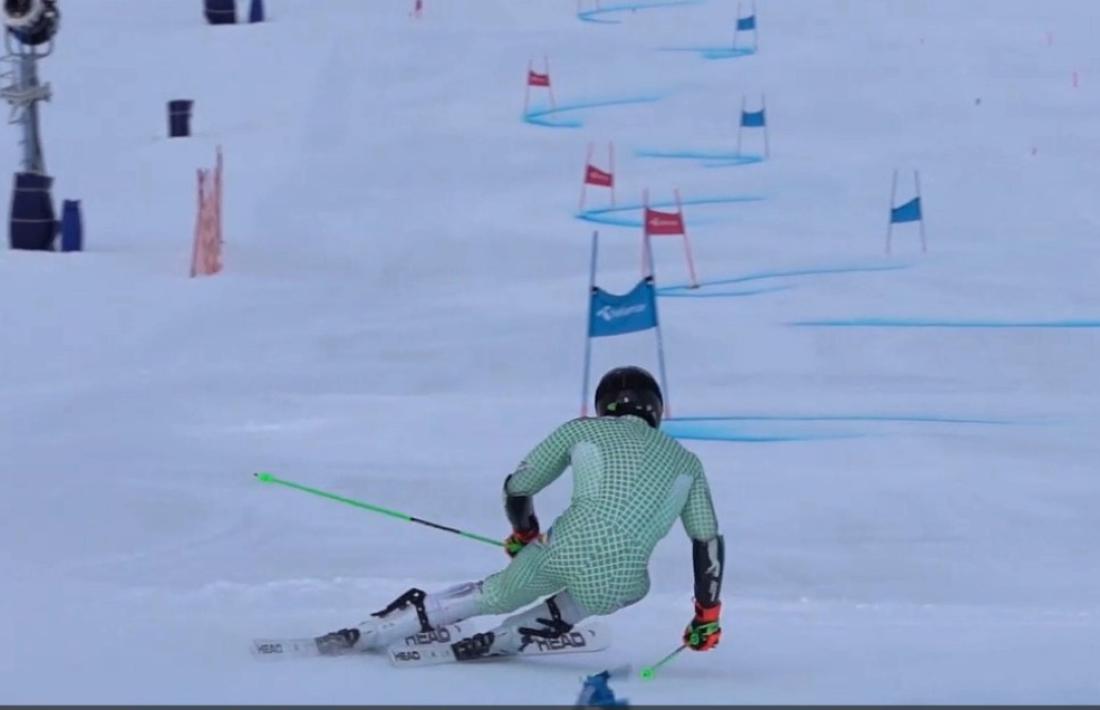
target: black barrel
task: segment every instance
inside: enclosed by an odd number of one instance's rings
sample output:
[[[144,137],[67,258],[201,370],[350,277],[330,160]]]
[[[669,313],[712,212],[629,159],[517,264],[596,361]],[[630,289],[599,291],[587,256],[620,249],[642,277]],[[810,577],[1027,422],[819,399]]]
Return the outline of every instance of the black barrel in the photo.
[[[191,135],[190,121],[192,113],[193,101],[189,100],[173,100],[168,103],[169,136],[174,138],[177,137],[187,137]]]
[[[34,173],[15,173],[10,219],[10,244],[12,249],[48,251],[52,250],[58,227],[51,196],[52,177]]]

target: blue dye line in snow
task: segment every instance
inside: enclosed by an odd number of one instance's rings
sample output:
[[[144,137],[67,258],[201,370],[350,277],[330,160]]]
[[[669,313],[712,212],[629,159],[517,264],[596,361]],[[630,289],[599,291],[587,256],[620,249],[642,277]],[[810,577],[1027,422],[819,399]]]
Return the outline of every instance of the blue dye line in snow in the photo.
[[[827,435],[751,435],[732,431],[724,432],[703,430],[692,427],[671,426],[667,423],[662,423],[662,431],[676,439],[683,440],[708,441],[721,441],[741,443],[775,443],[802,442],[822,440],[856,438],[862,435],[843,434]]]
[[[729,151],[725,152],[717,151],[694,151],[690,150],[676,151],[642,150],[637,150],[634,155],[645,158],[689,160],[699,161],[707,168],[732,167],[760,163],[764,161],[764,157],[759,155],[745,154]]]
[[[734,291],[704,291],[700,289],[673,290],[669,291],[658,289],[657,293],[660,298],[726,298],[750,296],[793,289],[790,285],[746,290]]]
[[[657,50],[664,52],[676,52],[695,53],[699,54],[701,58],[708,60],[722,60],[738,58],[755,54],[755,50],[751,48],[721,47],[667,47]]]
[[[752,422],[773,422],[777,421],[790,422],[846,422],[915,423],[969,424],[978,425],[1009,425],[1022,423],[1016,420],[1002,419],[958,417],[944,415],[724,415],[720,416],[694,416],[668,418],[668,422],[724,422],[729,421]]]
[[[649,2],[629,3],[603,7],[577,13],[578,19],[586,22],[604,24],[620,24],[621,20],[603,18],[602,15],[624,12],[678,6],[702,4],[703,0],[658,0]]]
[[[917,423],[1001,426],[1025,423],[1020,421],[933,415],[769,415],[755,416],[745,415],[673,417],[662,423],[662,430],[677,439],[738,442],[748,443],[793,442],[858,438],[876,435],[874,431],[821,432],[807,431],[776,431],[753,434],[745,432],[743,427],[731,426],[732,423],[752,424],[785,422],[858,422],[874,424],[905,423]]]
[[[811,320],[791,322],[787,325],[802,327],[873,327],[896,328],[944,328],[967,329],[1089,329],[1100,328],[1100,320],[1072,320],[1025,321],[979,320],[943,320],[912,318],[896,318],[867,317],[863,318]]]
[[[751,281],[802,276],[839,274],[848,273],[873,272],[900,270],[909,268],[908,264],[856,266],[826,267],[798,269],[782,271],[761,272],[738,277],[723,279],[704,281],[700,283],[700,288],[749,282]],[[665,296],[672,295],[672,292],[683,292],[698,291],[698,289],[692,289],[690,284],[676,284],[663,287],[658,289],[658,294]]]
[[[522,116],[525,122],[534,125],[555,128],[579,128],[583,126],[583,122],[578,119],[555,119],[554,117],[564,113],[604,107],[645,103],[651,103],[659,101],[663,97],[651,95],[637,97],[592,101],[561,105],[556,107],[530,110]]]
[[[641,203],[632,204],[586,210],[576,215],[578,219],[594,223],[615,226],[642,228],[642,219],[640,213],[643,208]],[[707,197],[684,200],[680,203],[684,206],[694,206],[737,203],[761,201],[765,198],[758,196],[741,196],[717,197]],[[649,207],[657,209],[675,207],[677,203],[673,201],[651,203]],[[622,212],[639,211],[639,217],[614,217]]]

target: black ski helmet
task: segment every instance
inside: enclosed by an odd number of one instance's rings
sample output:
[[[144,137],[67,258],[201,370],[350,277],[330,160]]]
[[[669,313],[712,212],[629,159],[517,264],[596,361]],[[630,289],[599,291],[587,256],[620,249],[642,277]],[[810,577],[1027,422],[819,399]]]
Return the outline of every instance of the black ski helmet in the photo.
[[[595,408],[598,416],[615,416],[634,415],[643,418],[654,428],[658,428],[663,415],[663,400],[659,385],[650,373],[641,367],[627,366],[612,369],[601,378],[595,393]]]

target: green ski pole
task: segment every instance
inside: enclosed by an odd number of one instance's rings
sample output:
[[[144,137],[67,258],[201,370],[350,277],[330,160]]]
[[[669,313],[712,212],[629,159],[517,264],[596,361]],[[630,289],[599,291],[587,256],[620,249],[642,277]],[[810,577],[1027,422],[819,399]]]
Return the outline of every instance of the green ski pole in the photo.
[[[687,648],[686,644],[683,644],[659,661],[651,666],[645,667],[641,670],[641,677],[645,680],[653,680],[656,676],[657,670],[670,661],[681,652]]]
[[[403,513],[324,491],[279,478],[269,473],[261,472],[253,475],[261,482],[279,485],[311,494],[377,513],[385,515],[409,522],[415,523],[452,533],[498,547],[504,547],[504,542],[408,515]]]

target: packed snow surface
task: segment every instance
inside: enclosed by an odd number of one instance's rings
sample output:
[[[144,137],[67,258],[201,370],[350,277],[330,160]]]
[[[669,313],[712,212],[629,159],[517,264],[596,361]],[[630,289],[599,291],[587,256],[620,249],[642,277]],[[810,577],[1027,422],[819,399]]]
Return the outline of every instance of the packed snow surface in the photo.
[[[423,19],[410,18],[411,0],[269,0],[266,24],[208,27],[195,2],[66,0],[56,52],[39,69],[55,91],[41,118],[55,198],[81,199],[88,251],[76,255],[0,251],[0,703],[572,703],[586,674],[631,663],[635,674],[611,686],[634,703],[1100,702],[1100,356],[1100,59],[1096,0],[757,0],[758,49],[743,31],[734,50],[735,1],[621,4],[579,17],[574,0],[426,0]],[[654,242],[672,418],[665,426],[703,458],[728,546],[722,645],[710,654],[683,653],[647,683],[635,672],[674,649],[691,614],[691,546],[678,526],[655,552],[649,598],[609,618],[616,642],[604,653],[403,671],[371,656],[259,664],[247,652],[252,637],[309,636],[356,623],[412,585],[431,589],[488,575],[507,563],[500,549],[255,481],[258,470],[493,537],[507,535],[500,481],[544,434],[579,411],[591,230],[601,229],[599,286],[623,293],[639,278],[642,192],[669,211],[679,189],[702,288],[689,290],[682,241],[665,236]],[[217,145],[225,150],[225,273],[189,280],[196,168],[212,166]],[[593,374],[629,362],[656,367],[652,332],[595,342]],[[605,168],[607,141],[615,141],[616,208],[594,187],[578,220],[578,196],[588,142]],[[919,169],[927,254],[917,224],[894,225],[892,255],[884,253],[893,172],[898,169],[896,206],[911,198]],[[194,138],[165,139],[165,103],[181,97],[195,100]],[[523,119],[524,72],[549,60],[556,105],[537,87]],[[764,94],[771,154],[759,129],[746,129],[736,154],[738,112],[757,109]],[[566,477],[536,498],[545,525],[569,502]],[[18,166],[18,132],[0,142],[0,165]]]

